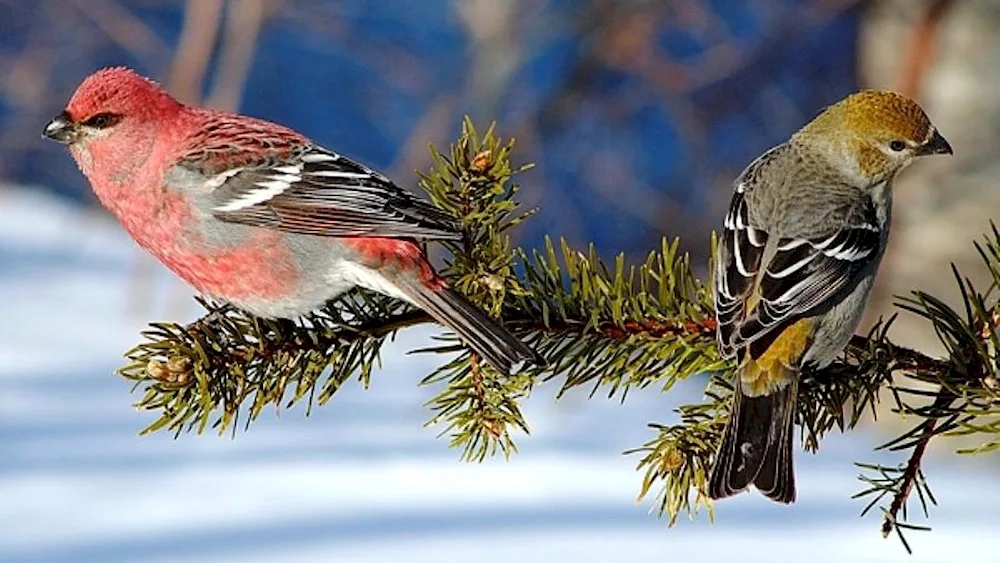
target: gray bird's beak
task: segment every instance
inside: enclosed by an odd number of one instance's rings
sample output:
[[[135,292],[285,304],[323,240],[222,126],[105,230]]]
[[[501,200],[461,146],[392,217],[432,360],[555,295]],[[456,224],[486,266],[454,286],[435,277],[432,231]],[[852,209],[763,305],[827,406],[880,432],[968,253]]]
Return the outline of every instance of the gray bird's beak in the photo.
[[[46,125],[42,133],[43,137],[68,145],[73,143],[79,138],[79,133],[69,114],[65,110]]]
[[[953,151],[952,148],[946,139],[935,129],[932,137],[916,151],[921,155],[944,154],[952,155]]]

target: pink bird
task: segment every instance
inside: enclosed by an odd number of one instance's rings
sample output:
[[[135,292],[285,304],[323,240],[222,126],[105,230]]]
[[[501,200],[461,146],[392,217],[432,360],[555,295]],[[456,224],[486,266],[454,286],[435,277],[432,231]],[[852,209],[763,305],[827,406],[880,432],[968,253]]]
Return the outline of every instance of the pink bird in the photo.
[[[261,317],[295,318],[358,286],[412,303],[461,336],[475,352],[504,373],[513,373],[526,363],[538,363],[538,355],[450,287],[433,269],[416,240],[459,240],[461,236],[453,217],[402,189],[380,173],[318,145],[291,129],[260,119],[181,104],[152,81],[126,68],[109,68],[94,73],[81,83],[64,111],[46,126],[44,136],[67,145],[100,202],[117,217],[133,239],[198,291]]]

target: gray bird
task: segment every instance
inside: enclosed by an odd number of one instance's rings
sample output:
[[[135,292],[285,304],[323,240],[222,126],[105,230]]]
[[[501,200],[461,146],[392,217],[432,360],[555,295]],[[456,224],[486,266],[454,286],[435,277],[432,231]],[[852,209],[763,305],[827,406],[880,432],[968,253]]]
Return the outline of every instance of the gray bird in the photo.
[[[862,316],[889,235],[893,181],[900,171],[920,156],[953,152],[917,103],[895,92],[868,90],[854,94],[830,107],[789,139],[753,161],[738,178],[717,250],[714,286],[718,345],[723,357],[736,359],[738,367],[729,419],[710,474],[708,493],[712,499],[726,498],[752,485],[775,502],[790,503],[795,500],[792,442],[799,375],[803,367],[821,368],[831,363],[845,348]]]

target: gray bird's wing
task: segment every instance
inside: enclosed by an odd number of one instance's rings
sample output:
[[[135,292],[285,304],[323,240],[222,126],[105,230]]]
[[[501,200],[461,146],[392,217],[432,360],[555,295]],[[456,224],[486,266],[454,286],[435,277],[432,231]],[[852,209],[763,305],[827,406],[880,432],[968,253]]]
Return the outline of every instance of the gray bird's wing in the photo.
[[[880,255],[883,238],[874,204],[869,197],[860,198],[847,214],[845,221],[832,228],[820,229],[807,236],[773,237],[764,228],[752,225],[747,200],[748,182],[755,179],[757,161],[749,167],[737,183],[718,243],[715,265],[714,296],[718,324],[717,335],[720,351],[727,358],[748,345],[751,357],[759,357],[784,329],[803,317],[812,315],[833,304],[833,298],[856,283],[867,264]],[[823,216],[823,209],[816,208],[815,216]]]

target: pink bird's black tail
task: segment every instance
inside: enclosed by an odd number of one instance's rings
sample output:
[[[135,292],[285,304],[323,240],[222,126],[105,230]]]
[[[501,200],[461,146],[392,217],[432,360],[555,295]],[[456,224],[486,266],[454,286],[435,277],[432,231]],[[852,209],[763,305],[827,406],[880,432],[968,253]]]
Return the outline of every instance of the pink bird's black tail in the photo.
[[[459,335],[471,349],[504,374],[512,374],[529,364],[540,364],[545,363],[533,350],[501,326],[483,311],[471,303],[463,296],[450,288],[433,289],[417,283],[405,286],[407,296],[418,306],[430,314],[433,318]]]
[[[778,502],[793,503],[796,495],[793,470],[792,451],[793,427],[797,387],[797,378],[771,394],[751,397],[744,394],[738,380],[735,386],[730,418],[726,426],[723,439],[717,452],[709,480],[708,493],[712,499],[725,498],[745,489],[752,484],[764,495]]]

